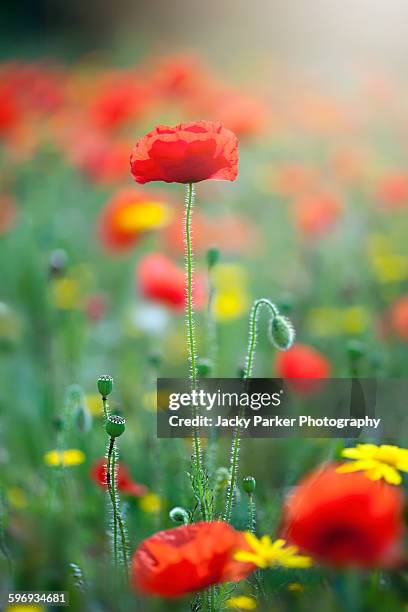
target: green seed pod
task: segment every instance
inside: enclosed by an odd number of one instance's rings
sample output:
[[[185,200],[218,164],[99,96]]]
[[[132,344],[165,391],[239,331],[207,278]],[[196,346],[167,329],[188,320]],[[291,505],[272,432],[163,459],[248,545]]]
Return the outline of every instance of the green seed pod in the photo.
[[[218,248],[216,247],[210,247],[207,251],[206,257],[207,259],[207,264],[209,269],[213,268],[218,262],[220,258],[220,252]]]
[[[118,415],[110,415],[107,420],[105,428],[107,433],[110,437],[114,438],[118,437],[124,433],[125,429],[125,419]]]
[[[245,492],[249,495],[251,495],[255,492],[256,486],[256,481],[254,477],[250,476],[246,476],[243,480],[243,488]]]
[[[112,392],[113,384],[113,378],[109,375],[103,375],[98,378],[97,385],[99,393],[105,398]]]
[[[169,511],[169,517],[174,523],[179,524],[188,524],[189,520],[189,516],[187,511],[184,508],[180,507],[175,507]]]
[[[292,345],[294,341],[295,337],[295,331],[293,325],[287,317],[277,314],[272,320],[270,326],[270,339],[272,343],[277,349],[281,350],[285,350],[289,349]]]
[[[206,378],[210,376],[211,376],[213,369],[213,365],[211,361],[207,359],[201,358],[199,358],[197,364],[197,375],[202,378]]]

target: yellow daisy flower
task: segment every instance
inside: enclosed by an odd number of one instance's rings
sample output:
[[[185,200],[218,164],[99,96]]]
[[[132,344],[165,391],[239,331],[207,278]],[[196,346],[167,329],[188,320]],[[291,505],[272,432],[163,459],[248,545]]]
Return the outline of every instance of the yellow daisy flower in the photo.
[[[309,568],[312,564],[312,558],[297,554],[298,548],[294,546],[287,546],[285,539],[279,539],[273,542],[269,536],[265,535],[259,539],[250,532],[245,532],[245,538],[252,551],[240,550],[235,553],[234,558],[239,561],[252,563],[261,568],[280,566],[288,568]]]
[[[226,602],[227,609],[228,608],[243,610],[256,610],[256,602],[255,598],[247,596],[238,596],[229,598]]]
[[[347,473],[359,471],[364,471],[365,475],[372,480],[378,480],[383,479],[390,484],[398,485],[403,481],[400,472],[408,472],[408,449],[405,449],[390,445],[358,444],[356,447],[343,449],[341,456],[354,461],[346,463],[337,468],[337,473]]]
[[[85,460],[85,455],[82,451],[78,449],[74,449],[60,450],[55,449],[48,452],[44,455],[44,461],[46,465],[54,467],[63,466],[74,466],[82,464]]]

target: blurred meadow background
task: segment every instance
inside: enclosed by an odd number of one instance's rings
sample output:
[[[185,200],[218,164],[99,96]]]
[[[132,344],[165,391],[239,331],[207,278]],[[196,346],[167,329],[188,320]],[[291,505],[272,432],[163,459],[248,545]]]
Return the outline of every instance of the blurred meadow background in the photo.
[[[145,598],[117,586],[112,578],[106,492],[98,479],[98,464],[105,455],[107,441],[97,380],[102,373],[115,378],[109,406],[126,418],[126,431],[118,443],[120,460],[127,471],[119,491],[128,529],[130,551],[153,532],[174,526],[168,515],[174,505],[194,509],[189,480],[191,441],[157,439],[155,412],[156,377],[188,376],[184,310],[183,191],[180,185],[136,185],[129,172],[129,155],[136,140],[157,125],[200,119],[219,120],[239,137],[239,175],[236,183],[199,182],[193,219],[198,353],[204,359],[213,356],[207,309],[209,288],[213,299],[217,344],[214,376],[237,377],[246,355],[249,310],[255,298],[270,297],[294,322],[298,343],[306,352],[294,367],[307,375],[405,377],[408,363],[408,77],[407,5],[401,1],[361,0],[357,3],[335,1],[198,1],[26,2],[2,5],[0,60],[0,598],[15,590],[69,590],[73,611],[189,610],[189,601]],[[408,605],[405,573],[384,573],[375,584],[364,574],[350,580],[322,571],[275,570],[265,574],[263,610],[404,610]],[[337,456],[337,440],[254,440],[244,440],[233,525],[244,530],[247,519],[247,501],[240,477],[255,476],[259,532],[275,534],[284,495],[308,469]],[[262,319],[254,376],[267,377],[281,374]],[[229,459],[229,440],[221,441],[214,462],[213,481],[223,492]],[[208,271],[207,249],[219,248],[219,262]],[[245,584],[237,592],[249,594]]]

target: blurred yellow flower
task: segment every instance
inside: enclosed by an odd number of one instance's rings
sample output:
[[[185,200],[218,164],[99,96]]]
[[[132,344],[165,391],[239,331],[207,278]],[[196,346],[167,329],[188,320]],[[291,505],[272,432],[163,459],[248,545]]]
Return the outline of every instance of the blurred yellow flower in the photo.
[[[317,307],[309,310],[306,320],[306,324],[309,330],[313,335],[329,337],[343,334],[344,333],[353,335],[363,333],[367,328],[370,321],[370,317],[366,308],[357,305],[346,308],[326,307]]]
[[[146,513],[156,513],[160,511],[162,506],[162,502],[161,497],[154,493],[149,493],[139,498],[139,506],[142,511]]]
[[[154,391],[146,391],[143,396],[143,405],[144,409],[150,412],[156,412],[157,408],[157,392],[153,390]]]
[[[80,307],[80,287],[78,282],[72,278],[60,278],[53,281],[51,285],[51,289],[50,298],[53,305],[57,308],[63,310],[68,310],[78,308]]]
[[[249,299],[246,293],[239,290],[222,291],[216,294],[214,302],[214,316],[217,321],[226,321],[238,318],[247,312],[249,304]]]
[[[55,449],[48,452],[44,455],[44,461],[46,465],[51,466],[74,466],[82,464],[85,460],[85,454],[81,450],[77,449],[57,450]]]
[[[129,232],[141,232],[161,228],[168,224],[171,218],[171,211],[169,207],[162,202],[148,201],[143,203],[139,202],[134,204],[130,204],[121,210],[117,215],[116,223],[120,229]]]
[[[294,582],[295,583],[290,583],[287,588],[289,592],[303,592],[304,588],[300,583]]]
[[[298,548],[295,546],[287,546],[285,539],[279,539],[273,542],[269,536],[265,535],[259,539],[250,532],[245,532],[245,538],[252,551],[241,550],[235,553],[234,558],[239,561],[252,563],[261,568],[280,566],[290,568],[309,568],[312,564],[312,558],[297,554]]]
[[[372,264],[375,276],[380,283],[385,283],[400,282],[408,278],[408,259],[407,257],[395,254],[391,254],[384,256],[377,256],[372,259]]]
[[[257,605],[256,603],[256,599],[252,597],[246,596],[237,596],[229,598],[226,602],[226,605],[228,608],[244,610],[255,610]]]
[[[358,444],[356,447],[343,449],[341,456],[353,460],[353,461],[344,464],[337,468],[337,473],[348,473],[358,471],[364,471],[365,475],[372,480],[378,480],[382,479],[391,484],[399,485],[402,481],[400,471],[404,472],[408,472],[408,449],[405,449],[390,445]]]
[[[102,417],[103,411],[102,403],[100,394],[90,394],[85,396],[85,401],[86,405],[89,412],[93,417]]]
[[[7,499],[10,505],[11,506],[17,509],[25,509],[28,505],[27,499],[24,491],[19,487],[10,487],[7,491]]]
[[[351,335],[360,334],[366,330],[369,323],[369,315],[367,311],[364,307],[360,306],[355,306],[344,309],[342,313],[342,323],[341,327],[344,332]]]
[[[237,264],[219,264],[215,269],[213,275],[213,280],[215,288],[214,313],[216,320],[221,321],[226,321],[235,319],[247,313],[249,306],[249,296],[247,291],[248,279],[247,273],[244,267]]]

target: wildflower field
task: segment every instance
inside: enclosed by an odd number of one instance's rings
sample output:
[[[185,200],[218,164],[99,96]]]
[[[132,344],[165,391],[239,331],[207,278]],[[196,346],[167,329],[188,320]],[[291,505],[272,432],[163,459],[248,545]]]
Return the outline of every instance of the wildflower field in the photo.
[[[54,58],[8,57],[0,65],[0,608],[11,612],[52,610],[58,600],[26,594],[68,592],[70,610],[81,612],[258,610],[267,612],[350,611],[400,611],[408,609],[407,552],[405,540],[408,439],[404,421],[394,439],[370,436],[242,438],[238,427],[225,437],[158,438],[156,378],[189,378],[192,389],[205,378],[280,378],[294,381],[295,392],[307,402],[313,394],[313,381],[335,378],[405,379],[408,366],[408,81],[366,65],[346,82],[313,77],[268,60],[252,71],[228,71],[185,49],[157,55],[146,50],[115,64],[90,55],[69,62]]]

